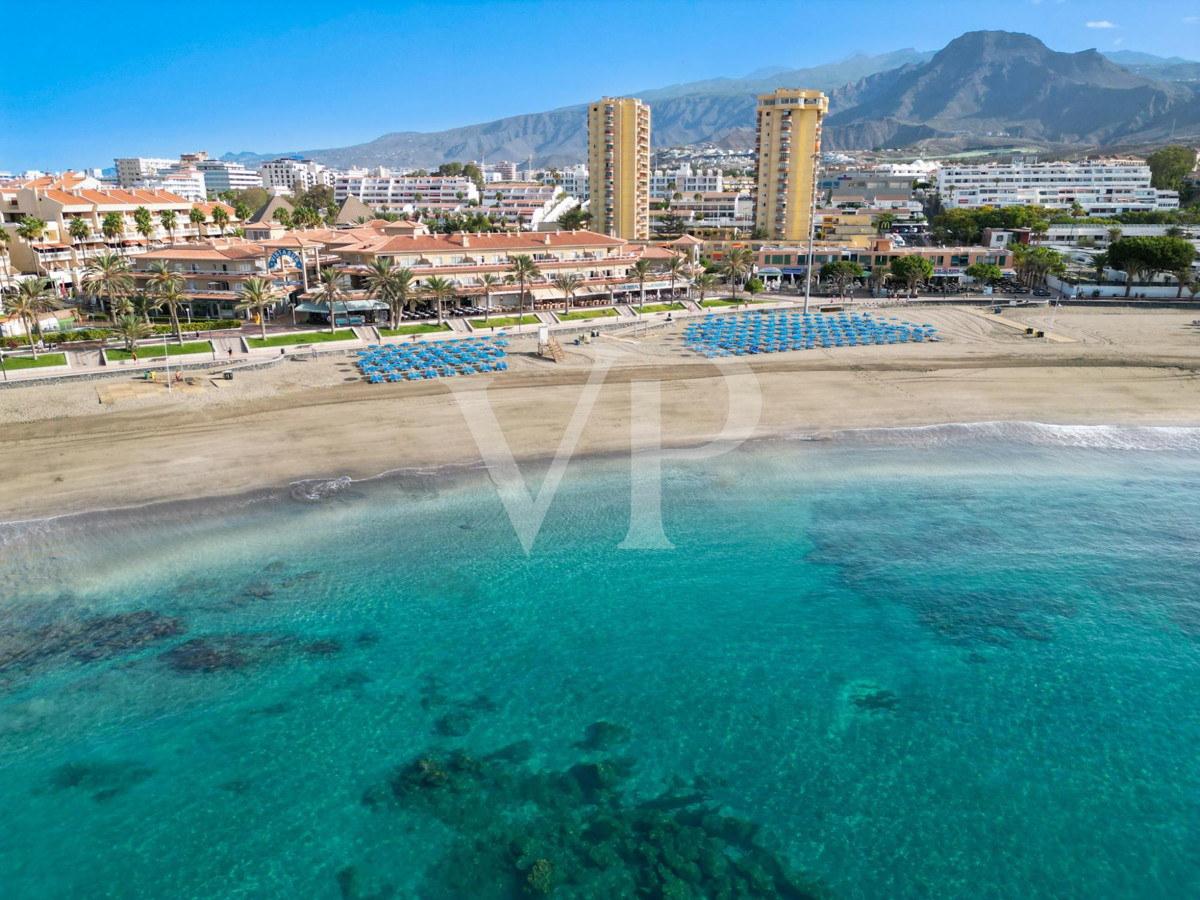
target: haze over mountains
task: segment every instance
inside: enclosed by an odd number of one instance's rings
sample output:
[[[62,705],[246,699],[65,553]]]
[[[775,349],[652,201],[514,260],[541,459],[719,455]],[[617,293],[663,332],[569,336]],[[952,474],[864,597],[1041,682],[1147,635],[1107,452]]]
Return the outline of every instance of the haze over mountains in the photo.
[[[840,62],[803,69],[769,68],[741,78],[717,78],[631,93],[652,104],[652,138],[656,148],[711,140],[723,146],[744,146],[753,137],[755,96],[779,87],[806,87],[829,92],[832,103],[823,139],[826,149],[870,149],[878,146],[929,148],[1021,143],[1028,146],[1098,146],[1158,141],[1200,134],[1200,63],[1131,51],[1062,53],[1048,49],[1039,39],[1018,32],[967,32],[936,53],[906,49],[879,55],[858,54]],[[583,161],[586,142],[585,104],[436,132],[395,132],[353,147],[294,151],[332,166],[434,166],[453,159],[533,160],[543,166]],[[291,150],[225,155],[251,165]]]

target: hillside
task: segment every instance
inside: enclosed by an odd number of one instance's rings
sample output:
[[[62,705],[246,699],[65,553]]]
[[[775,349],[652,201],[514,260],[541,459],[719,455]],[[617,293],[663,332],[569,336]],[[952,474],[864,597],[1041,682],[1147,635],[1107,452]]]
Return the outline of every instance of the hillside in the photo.
[[[755,96],[778,87],[804,87],[826,91],[832,97],[824,144],[829,150],[908,146],[983,145],[1009,140],[1028,146],[1088,147],[1158,141],[1200,134],[1200,63],[1125,51],[1110,56],[1127,61],[1129,68],[1094,50],[1071,53],[1055,52],[1030,35],[997,31],[965,33],[934,54],[909,49],[878,55],[857,54],[839,62],[806,68],[766,67],[742,78],[717,78],[634,92],[652,105],[652,135],[656,147],[708,141],[744,144],[746,129],[753,129]],[[223,158],[254,164],[285,152],[297,152],[331,166],[434,166],[453,159],[533,160],[545,166],[579,162],[585,157],[586,107],[582,104],[437,132],[392,132],[362,145],[324,149],[283,149],[279,152],[228,154]]]

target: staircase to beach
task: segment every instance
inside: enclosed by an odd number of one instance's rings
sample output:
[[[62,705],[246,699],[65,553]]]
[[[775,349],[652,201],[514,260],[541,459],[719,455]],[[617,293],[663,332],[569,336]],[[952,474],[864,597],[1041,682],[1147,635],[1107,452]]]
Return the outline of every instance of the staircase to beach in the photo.
[[[543,355],[548,355],[557,363],[561,363],[565,361],[565,354],[556,337],[550,337],[545,347]]]

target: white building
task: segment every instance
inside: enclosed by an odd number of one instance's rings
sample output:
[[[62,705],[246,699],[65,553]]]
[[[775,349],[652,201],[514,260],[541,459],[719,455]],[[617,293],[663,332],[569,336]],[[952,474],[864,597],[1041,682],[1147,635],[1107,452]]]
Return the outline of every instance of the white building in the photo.
[[[242,190],[255,187],[263,187],[263,178],[259,173],[251,170],[239,163],[219,160],[204,160],[196,163],[196,169],[202,173],[207,192],[213,194],[234,190]]]
[[[262,181],[262,186],[268,189],[283,189],[291,192],[306,190],[320,185],[333,186],[337,173],[316,162],[295,157],[283,157],[262,164],[259,171]]]
[[[170,171],[163,171],[156,175],[140,179],[132,186],[137,189],[153,191],[164,191],[192,202],[202,202],[208,197],[204,175],[196,169],[175,169]]]
[[[587,165],[582,164],[559,169],[560,189],[581,201],[589,198],[589,175]]]
[[[503,161],[494,165],[493,169],[498,176],[498,180],[510,182],[517,180],[518,163]]]
[[[139,158],[118,158],[114,159],[117,175],[117,182],[122,187],[131,187],[139,180],[153,176],[160,172],[178,164],[178,160],[161,158]]]
[[[417,206],[456,208],[478,200],[480,195],[474,181],[464,176],[412,176],[392,175],[385,169],[366,170],[355,169],[338,175],[333,183],[335,202],[340,204],[349,196],[354,196],[371,208],[399,212],[409,211]]]
[[[1018,161],[1003,165],[940,165],[936,170],[937,188],[947,208],[1006,207],[1020,205],[1069,210],[1077,202],[1088,215],[1109,216],[1126,212],[1177,209],[1179,204],[1178,192],[1157,190],[1150,186],[1151,171],[1144,161],[1137,159],[1095,159],[1077,163],[1061,162],[1042,163]]]
[[[720,193],[725,190],[724,179],[719,169],[693,170],[690,165],[685,164],[674,170],[653,170],[650,179],[650,194],[652,198],[667,198],[679,193],[686,197],[699,193]]]
[[[556,222],[564,212],[579,205],[578,199],[565,191],[563,187],[552,183],[522,182],[501,182],[486,185],[481,196],[482,207],[486,213],[499,217],[506,222],[533,229]]]

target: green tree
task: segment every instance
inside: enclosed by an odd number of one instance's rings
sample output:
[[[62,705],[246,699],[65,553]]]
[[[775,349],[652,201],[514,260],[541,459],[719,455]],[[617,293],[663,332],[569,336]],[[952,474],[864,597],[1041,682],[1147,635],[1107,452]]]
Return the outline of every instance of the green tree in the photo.
[[[443,321],[443,309],[445,301],[454,298],[457,289],[454,283],[448,279],[437,276],[433,276],[426,279],[425,288],[429,295],[435,302],[439,326]]]
[[[206,223],[207,217],[203,209],[198,206],[193,206],[189,213],[189,220],[195,227],[198,241],[204,239],[204,227]]]
[[[17,316],[24,324],[33,359],[37,359],[37,350],[34,338],[35,331],[39,340],[43,337],[41,320],[44,315],[61,307],[49,280],[41,277],[23,280],[10,296],[7,305],[9,314]]]
[[[755,277],[748,280],[745,285],[745,289],[748,295],[752,298],[757,294],[763,291],[765,287],[761,279]]]
[[[1011,247],[1014,257],[1014,265],[1030,291],[1045,282],[1046,277],[1050,274],[1062,274],[1065,270],[1065,264],[1060,254],[1048,247],[1022,244],[1018,243]]]
[[[986,285],[999,280],[1003,277],[1003,273],[1001,269],[998,265],[981,262],[978,262],[965,269],[964,274],[971,278],[982,285]]]
[[[892,274],[887,265],[873,267],[867,275],[867,281],[872,291],[877,291],[886,284],[887,280]]]
[[[1195,151],[1187,147],[1178,144],[1165,147],[1149,155],[1146,160],[1151,172],[1151,186],[1160,190],[1181,190],[1184,178],[1192,171],[1196,163]]]
[[[591,218],[591,213],[584,210],[580,207],[575,207],[562,214],[559,218],[559,225],[563,230],[572,231],[585,229],[590,222]]]
[[[107,241],[115,241],[124,235],[124,220],[120,213],[116,212],[110,212],[105,214],[101,222],[101,232]]]
[[[507,272],[510,278],[519,285],[518,306],[518,330],[520,330],[523,317],[523,303],[527,284],[536,278],[541,277],[541,272],[535,261],[528,254],[518,254],[510,258]]]
[[[45,221],[39,218],[24,215],[19,221],[16,230],[17,235],[32,245],[35,265],[35,271],[40,275],[42,271],[41,263],[37,249],[37,242],[41,240],[46,232],[47,225]]]
[[[326,267],[319,272],[319,286],[313,297],[318,301],[327,303],[329,311],[329,329],[331,334],[335,332],[336,312],[336,304],[340,302],[344,303],[348,294],[342,286],[340,273],[332,267]]]
[[[147,280],[147,290],[151,297],[153,307],[168,309],[178,342],[182,346],[182,335],[177,316],[178,307],[188,298],[181,294],[184,281],[182,275],[172,269],[169,263],[164,260],[155,260],[149,267],[150,274]]]
[[[273,218],[286,229],[291,230],[294,226],[292,214],[288,209],[281,207],[275,210],[273,214]]]
[[[728,252],[721,268],[722,274],[730,281],[734,299],[737,299],[740,280],[750,271],[755,259],[753,251],[745,247],[735,247]]]
[[[169,239],[172,244],[174,243],[174,232],[177,226],[177,215],[174,210],[168,209],[160,211],[159,216],[161,225],[168,234]]]
[[[699,303],[703,307],[706,295],[717,288],[720,282],[719,276],[710,272],[703,272],[695,277],[693,283],[699,293]]]
[[[117,299],[129,293],[133,287],[133,279],[130,273],[130,264],[128,259],[115,252],[105,251],[94,256],[86,265],[83,281],[100,296],[107,297],[109,312],[113,310]]]
[[[499,276],[493,273],[485,273],[480,276],[478,280],[483,290],[485,302],[485,323],[490,318],[491,306],[491,295],[495,288],[501,284],[502,280]]]
[[[135,226],[137,233],[148,239],[154,232],[154,226],[151,212],[146,207],[142,206],[136,208],[133,215]]]
[[[266,311],[277,303],[277,298],[272,292],[272,284],[268,279],[257,277],[250,277],[244,283],[240,301],[235,308],[242,312],[254,312],[259,318],[261,336],[265,341],[266,337],[265,323],[266,319]]]
[[[182,346],[183,342],[181,326],[179,318],[179,311],[190,303],[190,298],[182,292],[182,278],[177,281],[169,284],[160,292],[153,296],[154,307],[158,309],[164,309],[168,312],[178,345]]]
[[[218,205],[213,208],[212,215],[213,222],[218,226],[220,236],[223,238],[225,233],[225,229],[228,225],[230,221],[230,216],[224,207]]]
[[[555,288],[562,293],[564,300],[564,315],[569,315],[572,301],[583,286],[583,282],[577,275],[571,274],[558,275],[553,279],[552,283]]]
[[[392,257],[377,256],[368,267],[366,282],[368,295],[388,304],[391,324],[393,328],[398,327],[401,308],[406,300],[413,276],[411,270],[396,266]]]
[[[666,261],[662,267],[662,271],[669,278],[671,295],[674,299],[676,282],[681,279],[687,278],[690,273],[690,266],[685,256],[681,254],[676,254]]]
[[[126,350],[132,353],[136,350],[137,341],[150,336],[153,332],[152,327],[136,315],[130,314],[117,316],[113,324],[113,330],[116,336],[124,341]]]
[[[81,241],[87,238],[91,233],[91,229],[86,220],[81,217],[76,217],[71,219],[68,228],[68,233],[73,241]]]
[[[909,291],[909,295],[915,297],[917,286],[926,281],[933,275],[933,264],[923,256],[912,254],[893,259],[890,265],[892,275],[904,281]]]
[[[655,220],[655,233],[662,235],[682,235],[685,230],[685,221],[683,217],[679,215],[672,214],[658,217]]]
[[[234,204],[235,215],[238,220],[245,222],[249,220],[253,214],[253,210],[244,202],[239,201]]]
[[[838,295],[843,295],[852,281],[863,276],[863,270],[858,263],[848,260],[832,260],[821,265],[819,278],[832,282]]]
[[[1140,236],[1120,239],[1109,247],[1108,254],[1110,266],[1127,273],[1125,297],[1129,297],[1134,279],[1139,276],[1152,278],[1154,274],[1178,271],[1190,267],[1195,255],[1195,249],[1191,242],[1181,238],[1161,236]]]
[[[1109,265],[1108,255],[1105,251],[1093,255],[1091,262],[1091,266],[1097,283],[1100,284],[1104,283],[1106,270]]]
[[[638,259],[631,268],[630,272],[639,283],[640,293],[639,312],[644,308],[645,300],[645,283],[652,269],[652,264],[650,260],[643,257]]]

